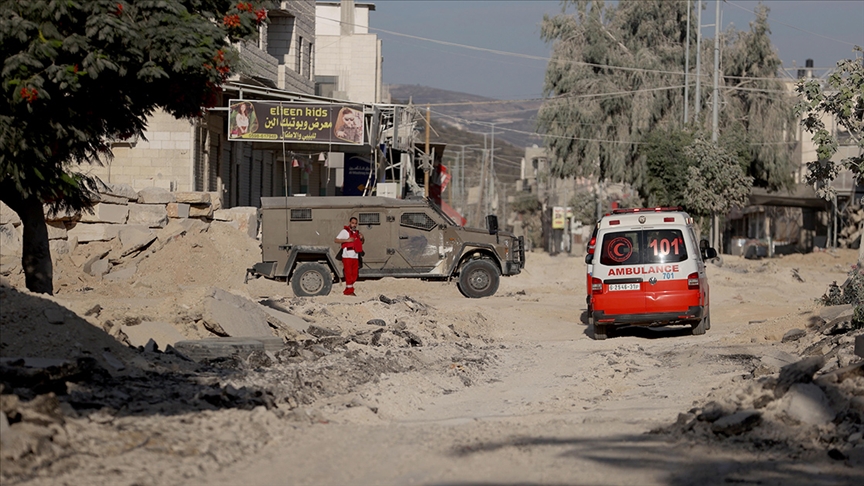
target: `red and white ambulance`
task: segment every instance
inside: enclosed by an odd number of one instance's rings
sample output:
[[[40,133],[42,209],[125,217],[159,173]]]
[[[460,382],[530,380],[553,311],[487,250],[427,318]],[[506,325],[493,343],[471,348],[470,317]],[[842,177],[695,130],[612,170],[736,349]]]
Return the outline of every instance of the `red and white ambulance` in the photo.
[[[606,339],[608,329],[622,325],[659,326],[664,325],[690,325],[694,334],[703,334],[710,328],[709,291],[704,260],[716,257],[716,250],[707,247],[707,241],[699,244],[691,217],[679,207],[657,207],[659,208],[615,209],[598,222],[594,250],[585,257],[589,266],[588,307],[590,321],[593,325],[595,340]]]

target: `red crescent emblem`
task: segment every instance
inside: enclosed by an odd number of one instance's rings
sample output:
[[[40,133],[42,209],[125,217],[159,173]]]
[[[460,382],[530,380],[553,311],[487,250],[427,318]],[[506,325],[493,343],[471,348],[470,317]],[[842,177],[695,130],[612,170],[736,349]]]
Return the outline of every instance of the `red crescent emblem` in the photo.
[[[628,239],[624,237],[616,237],[609,243],[608,250],[609,257],[614,261],[619,263],[623,262],[629,258],[632,252],[632,242]]]

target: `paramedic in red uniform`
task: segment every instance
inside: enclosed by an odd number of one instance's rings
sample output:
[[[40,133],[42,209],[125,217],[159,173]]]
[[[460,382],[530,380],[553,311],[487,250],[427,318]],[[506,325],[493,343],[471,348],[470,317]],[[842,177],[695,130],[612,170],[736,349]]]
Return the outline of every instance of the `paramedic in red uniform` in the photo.
[[[364,236],[357,230],[358,220],[356,217],[351,217],[348,224],[336,237],[335,242],[341,244],[342,260],[346,287],[344,291],[344,295],[356,295],[354,292],[354,284],[357,280],[359,269],[359,258],[363,253],[362,245],[365,240]]]

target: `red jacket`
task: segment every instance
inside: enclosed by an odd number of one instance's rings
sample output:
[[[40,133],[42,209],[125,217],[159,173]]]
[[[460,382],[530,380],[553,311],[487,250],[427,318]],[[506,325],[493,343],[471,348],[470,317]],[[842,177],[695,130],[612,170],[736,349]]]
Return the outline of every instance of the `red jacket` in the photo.
[[[354,238],[354,242],[344,242],[341,244],[341,248],[346,249],[350,249],[354,250],[359,255],[363,250],[362,243],[359,231],[350,229],[350,226],[344,226],[344,228],[349,234],[349,238]]]

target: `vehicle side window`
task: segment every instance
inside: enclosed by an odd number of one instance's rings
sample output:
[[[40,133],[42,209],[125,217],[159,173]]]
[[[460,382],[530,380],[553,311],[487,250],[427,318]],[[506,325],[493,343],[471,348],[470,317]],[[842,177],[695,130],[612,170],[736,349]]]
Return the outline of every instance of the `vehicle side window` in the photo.
[[[400,220],[400,224],[404,226],[428,231],[435,228],[438,224],[430,217],[424,213],[403,213]]]
[[[600,263],[609,266],[640,264],[640,231],[625,231],[623,232],[610,232],[603,235],[600,254]]]
[[[649,230],[645,231],[646,243],[643,255],[642,263],[672,263],[685,261],[688,256],[683,234],[680,230]]]
[[[698,240],[694,231],[691,226],[688,230],[691,240],[690,239],[692,248],[699,248]],[[696,252],[695,258],[701,263],[703,262],[701,250]]]
[[[358,223],[360,226],[367,225],[380,225],[380,213],[359,213],[358,218]]]

